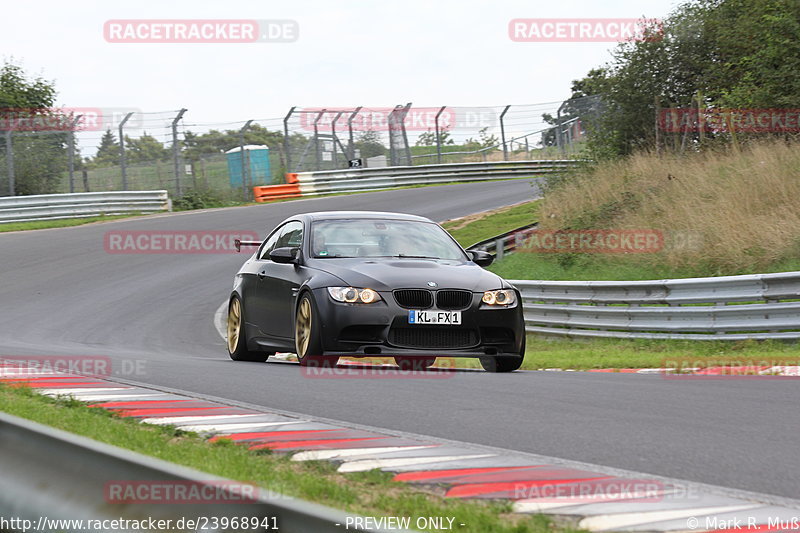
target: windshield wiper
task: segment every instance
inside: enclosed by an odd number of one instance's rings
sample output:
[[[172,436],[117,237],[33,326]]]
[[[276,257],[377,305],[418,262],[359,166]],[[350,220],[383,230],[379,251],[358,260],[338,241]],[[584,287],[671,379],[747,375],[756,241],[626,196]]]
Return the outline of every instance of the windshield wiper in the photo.
[[[394,256],[389,256],[391,257],[404,258],[413,258],[432,259],[442,259],[438,257],[429,256],[417,255],[413,255],[399,254]]]

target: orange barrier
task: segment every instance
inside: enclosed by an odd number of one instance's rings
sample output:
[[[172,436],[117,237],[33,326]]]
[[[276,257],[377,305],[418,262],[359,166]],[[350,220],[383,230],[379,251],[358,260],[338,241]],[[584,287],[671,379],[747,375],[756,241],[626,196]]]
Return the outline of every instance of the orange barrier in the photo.
[[[298,183],[299,179],[298,178],[298,174],[296,173],[286,173],[285,176],[285,182],[289,184],[291,184]]]
[[[281,185],[257,186],[253,188],[254,197],[256,202],[264,202],[286,198],[292,198],[301,196],[300,186],[296,184],[283,184]]]

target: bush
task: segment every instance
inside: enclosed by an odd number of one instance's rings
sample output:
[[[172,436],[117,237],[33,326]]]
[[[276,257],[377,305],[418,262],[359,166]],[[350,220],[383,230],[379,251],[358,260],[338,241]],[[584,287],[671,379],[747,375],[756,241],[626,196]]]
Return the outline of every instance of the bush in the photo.
[[[223,207],[230,205],[230,202],[226,199],[222,193],[211,189],[199,188],[194,188],[185,191],[182,197],[178,198],[173,201],[173,209],[177,211]]]

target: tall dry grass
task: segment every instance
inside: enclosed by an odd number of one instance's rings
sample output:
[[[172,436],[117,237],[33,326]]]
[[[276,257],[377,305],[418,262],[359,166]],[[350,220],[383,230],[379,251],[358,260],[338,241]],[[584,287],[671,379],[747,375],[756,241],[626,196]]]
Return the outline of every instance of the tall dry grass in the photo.
[[[641,153],[624,160],[601,164],[590,171],[567,179],[547,193],[540,211],[543,228],[551,229],[597,229],[601,228],[658,229],[664,234],[664,251],[651,254],[637,254],[629,259],[680,271],[694,272],[697,276],[770,271],[800,261],[800,145],[773,142],[748,146],[739,152],[733,151],[659,157],[651,153]]]

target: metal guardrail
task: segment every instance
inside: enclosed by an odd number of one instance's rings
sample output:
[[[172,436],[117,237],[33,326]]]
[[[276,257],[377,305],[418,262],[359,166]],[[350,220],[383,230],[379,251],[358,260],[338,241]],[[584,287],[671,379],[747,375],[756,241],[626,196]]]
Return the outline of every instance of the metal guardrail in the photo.
[[[547,281],[509,280],[521,293],[527,332],[568,337],[592,337],[703,340],[800,339],[800,272],[648,281]]]
[[[509,280],[521,293],[526,329],[530,333],[564,337],[711,340],[781,339],[788,340],[800,339],[800,272],[664,280],[632,281],[549,281]],[[468,250],[482,250],[494,254],[497,260],[515,251],[521,240],[537,224],[530,224],[490,238],[470,246]]]
[[[532,223],[489,238],[478,242],[468,247],[467,250],[484,251],[489,253],[494,256],[496,260],[501,260],[506,255],[515,251],[518,243],[517,235],[537,227],[539,223]]]
[[[293,173],[287,174],[287,185],[279,185],[254,187],[254,195],[258,201],[300,196],[310,196],[343,192],[378,190],[405,186],[457,182],[481,181],[530,177],[564,172],[581,164],[580,160],[536,160],[534,161],[510,161],[402,166]]]
[[[0,197],[0,223],[22,222],[89,217],[103,215],[111,215],[141,213],[150,213],[171,210],[171,201],[166,190],[154,191],[123,191],[23,196]]]
[[[0,447],[3,457],[2,474],[0,478],[0,517],[31,521],[28,531],[117,531],[127,529],[121,526],[87,527],[85,521],[122,520],[172,520],[170,531],[202,529],[174,527],[181,518],[195,520],[199,517],[233,518],[256,517],[260,518],[273,517],[279,531],[292,533],[320,532],[341,533],[346,523],[347,514],[324,506],[265,491],[243,492],[239,483],[234,485],[228,480],[105,444],[0,412]],[[108,502],[108,483],[137,482],[159,484],[188,482],[196,485],[200,494],[209,493],[219,496],[220,503],[163,503],[155,504]],[[84,521],[83,528],[74,523],[42,523],[46,520]],[[359,531],[379,531],[351,526],[347,529]],[[267,529],[247,527],[252,531],[263,531]],[[247,494],[248,500],[242,501],[242,494]],[[240,530],[233,527],[218,530]],[[210,524],[205,530],[214,531]]]
[[[311,172],[297,173],[297,182],[303,195],[322,194],[358,190],[371,190],[409,185],[516,178],[562,172],[576,166],[578,162],[574,160],[541,160],[537,161],[511,161],[476,163],[444,164],[374,168],[340,170],[336,171]]]

